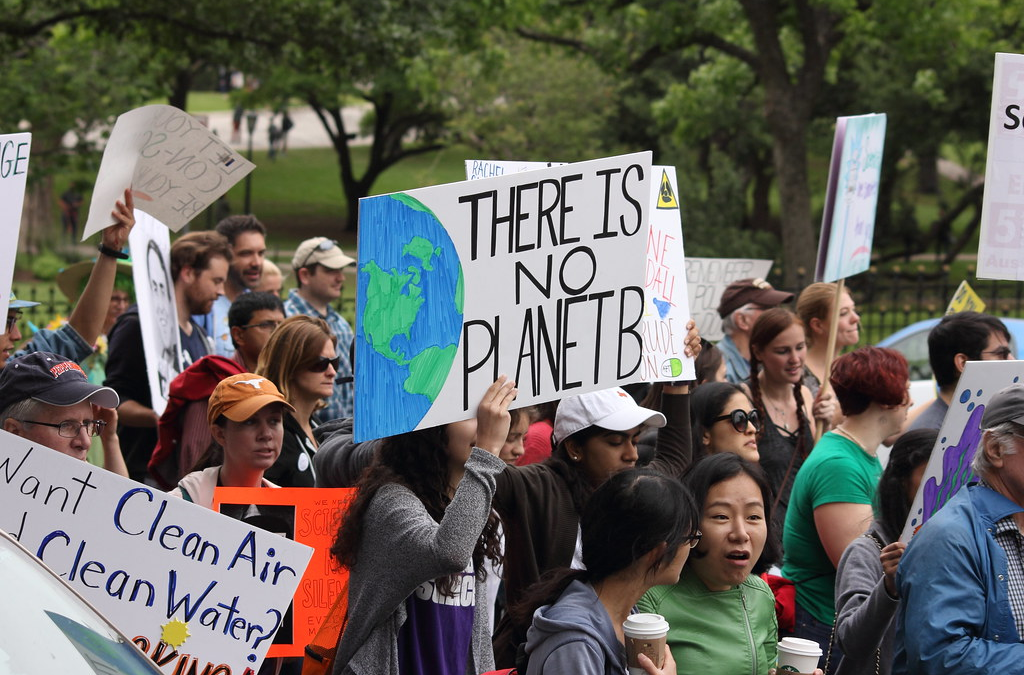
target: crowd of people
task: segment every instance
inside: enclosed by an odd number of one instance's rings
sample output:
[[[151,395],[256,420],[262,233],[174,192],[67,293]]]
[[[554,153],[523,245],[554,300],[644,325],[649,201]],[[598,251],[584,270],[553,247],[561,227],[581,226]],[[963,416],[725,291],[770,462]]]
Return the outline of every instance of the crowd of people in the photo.
[[[1012,359],[1009,331],[996,317],[966,311],[943,318],[928,336],[936,399],[911,410],[908,363],[896,350],[862,346],[854,299],[831,284],[813,284],[796,296],[755,278],[735,282],[723,293],[719,309],[725,338],[716,346],[701,339],[690,322],[685,351],[696,358],[697,379],[582,393],[534,408],[514,408],[516,384],[502,375],[484,392],[475,418],[364,443],[353,440],[352,328],[334,307],[353,261],[333,240],[318,236],[300,243],[291,259],[295,287],[283,301],[281,272],[266,260],[266,227],[252,215],[225,217],[213,231],[180,235],[170,248],[170,294],[177,309],[181,372],[170,382],[163,414],[153,410],[138,309],[130,305],[123,250],[134,223],[130,191],[115,206],[95,263],[77,267],[75,307],[64,326],[37,332],[23,345],[19,312],[33,303],[12,299],[0,348],[0,422],[4,430],[104,468],[210,508],[215,487],[356,487],[330,553],[351,574],[332,672],[459,675],[509,667],[525,673],[625,673],[623,622],[636,610],[662,615],[670,625],[665,654],[638,659],[644,673],[769,673],[782,637],[813,639],[823,650],[818,673],[1013,672],[1024,650],[1024,454],[1024,384],[997,393],[986,406],[974,469],[978,482],[960,491],[906,546],[899,538],[960,374],[969,360]],[[264,672],[299,672],[296,660],[270,660]],[[106,334],[104,362],[91,361]],[[827,334],[834,320],[838,328],[832,354]],[[877,449],[892,446],[884,468]]]

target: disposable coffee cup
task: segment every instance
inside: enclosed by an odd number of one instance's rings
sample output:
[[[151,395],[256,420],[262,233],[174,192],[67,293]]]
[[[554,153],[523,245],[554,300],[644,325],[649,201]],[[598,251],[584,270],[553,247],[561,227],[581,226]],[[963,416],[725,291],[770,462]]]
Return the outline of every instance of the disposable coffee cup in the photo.
[[[798,673],[806,675],[811,675],[818,666],[822,651],[817,642],[805,639],[792,637],[785,637],[778,644],[778,665],[777,672],[782,673]]]
[[[646,613],[640,613],[629,616],[623,625],[629,675],[646,675],[639,662],[638,655],[642,653],[651,659],[659,669],[664,666],[664,653],[669,625],[662,615]]]

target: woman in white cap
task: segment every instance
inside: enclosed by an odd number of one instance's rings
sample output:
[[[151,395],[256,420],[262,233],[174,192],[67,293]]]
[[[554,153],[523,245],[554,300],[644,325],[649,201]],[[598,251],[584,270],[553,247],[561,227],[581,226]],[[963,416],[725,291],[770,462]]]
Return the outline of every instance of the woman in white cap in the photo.
[[[187,474],[170,493],[208,508],[212,508],[214,488],[219,487],[278,487],[263,477],[264,472],[274,464],[280,453],[284,430],[284,412],[294,410],[269,379],[250,373],[243,373],[226,378],[217,385],[209,399],[208,416],[212,437],[223,450],[223,460],[221,464]]]

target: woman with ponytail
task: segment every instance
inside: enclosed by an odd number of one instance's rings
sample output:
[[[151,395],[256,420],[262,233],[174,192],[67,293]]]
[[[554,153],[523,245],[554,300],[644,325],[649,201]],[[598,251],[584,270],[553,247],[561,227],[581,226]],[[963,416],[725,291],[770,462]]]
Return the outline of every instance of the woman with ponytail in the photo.
[[[594,491],[581,516],[583,570],[563,568],[544,576],[512,611],[518,620],[533,616],[525,647],[526,675],[573,673],[588,675],[623,674],[626,666],[622,625],[644,593],[654,585],[675,584],[691,549],[702,536],[696,529],[699,517],[692,498],[679,481],[652,469],[629,469],[616,473]],[[676,665],[667,646],[662,669],[645,656],[639,659],[644,672],[653,675],[675,675]]]
[[[751,398],[763,421],[761,437],[758,444],[761,465],[768,477],[775,496],[773,519],[780,531],[784,521],[794,478],[815,443],[811,404],[813,397],[802,381],[806,350],[806,343],[803,325],[793,312],[783,308],[773,308],[763,312],[753,326],[750,337],[751,363],[751,377],[747,383]],[[835,400],[824,396],[815,409],[817,416],[831,420]]]

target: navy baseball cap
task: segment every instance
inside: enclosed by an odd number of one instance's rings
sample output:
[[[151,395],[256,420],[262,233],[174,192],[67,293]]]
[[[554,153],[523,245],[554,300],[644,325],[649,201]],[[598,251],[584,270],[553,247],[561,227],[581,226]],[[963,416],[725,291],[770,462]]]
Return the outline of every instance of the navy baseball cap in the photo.
[[[90,382],[81,367],[75,362],[62,356],[47,352],[33,352],[9,360],[0,374],[0,411],[17,402],[27,398],[58,406],[71,406],[87,400],[104,408],[117,408],[120,398],[113,389],[96,385]]]

